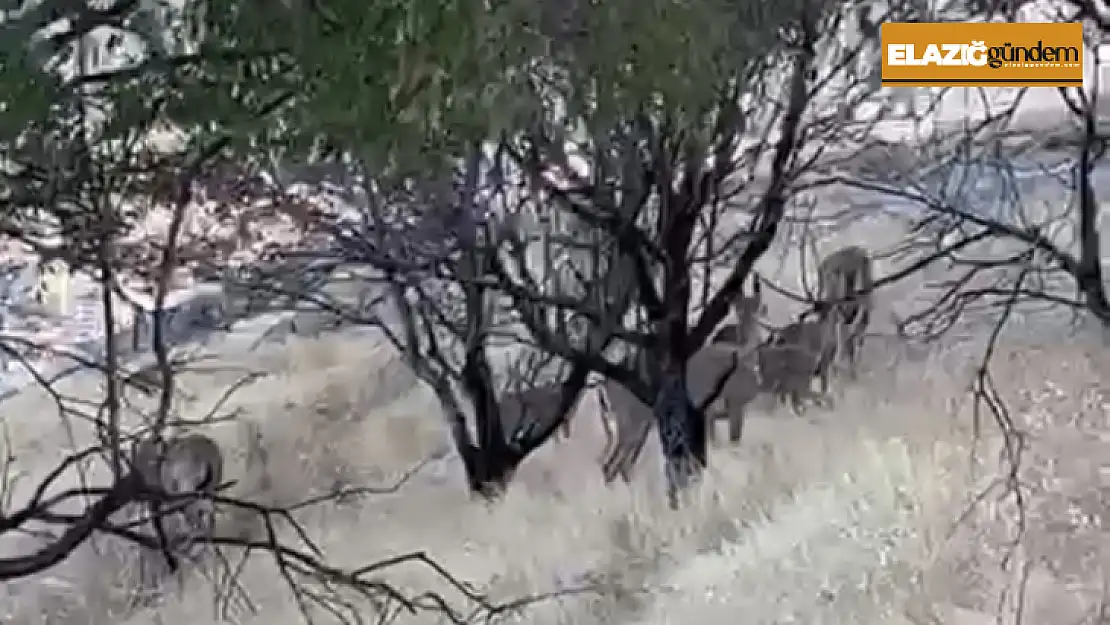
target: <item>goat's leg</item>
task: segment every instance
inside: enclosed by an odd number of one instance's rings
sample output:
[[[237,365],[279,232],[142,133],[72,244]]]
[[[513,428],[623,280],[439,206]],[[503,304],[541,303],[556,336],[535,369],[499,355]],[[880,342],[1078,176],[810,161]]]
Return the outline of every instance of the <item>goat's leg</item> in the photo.
[[[851,361],[852,379],[858,379],[858,366],[861,359],[864,343],[866,339],[867,330],[870,325],[871,313],[869,307],[865,307],[860,318],[854,328],[852,335],[850,355]]]
[[[814,394],[812,398],[814,403],[823,408],[827,409],[831,409],[834,405],[834,401],[830,395],[826,394]]]
[[[620,460],[620,450],[613,450],[612,454],[607,457],[602,464],[602,471],[603,481],[606,485],[612,483],[616,477],[618,472],[617,467]]]
[[[630,482],[630,473],[632,469],[638,461],[638,459],[642,452],[653,425],[653,421],[647,421],[636,434],[635,446],[630,451],[627,457],[627,461],[623,467],[622,474],[626,482]]]
[[[607,483],[611,482],[613,477],[613,466],[620,451],[612,419],[603,412],[601,415],[602,426],[605,439],[604,448],[598,462],[602,465],[603,480]]]
[[[801,393],[797,390],[793,390],[788,393],[788,395],[792,410],[796,416],[801,416],[805,411],[805,407],[801,397]]]
[[[619,445],[609,457],[602,467],[603,478],[604,484],[611,484],[618,476],[626,483],[630,483],[631,479],[631,468],[634,463],[634,458],[628,448]]]
[[[707,408],[705,412],[706,431],[707,441],[711,446],[716,445],[716,422],[718,418],[718,415],[714,413],[711,408]]]
[[[777,406],[782,406],[786,404],[789,397],[789,394],[779,389],[777,389],[771,394]]]
[[[641,454],[651,429],[652,423],[648,421],[642,424],[637,424],[633,432],[622,431],[618,429],[618,439],[616,446],[609,460],[603,467],[603,477],[606,484],[611,483],[618,475],[628,484],[631,480],[631,471]],[[618,440],[623,436],[631,437],[625,440]]]
[[[615,419],[615,415],[607,409],[600,413],[601,423],[605,441],[605,449],[607,454],[611,451],[615,443],[618,433],[618,425]]]
[[[608,464],[616,452],[616,437],[619,432],[618,424],[615,419],[616,416],[611,406],[603,388],[599,387],[597,390],[598,408],[598,415],[600,419],[605,442],[599,462],[602,466],[604,473]]]
[[[607,444],[606,450],[603,454],[601,465],[602,470],[603,482],[607,484],[611,483],[618,475],[620,466],[623,462],[623,458],[625,454],[624,449],[618,441],[617,443]]]
[[[814,404],[827,409],[832,407],[834,402],[833,397],[827,390],[827,385],[821,385],[825,388],[822,388],[821,392],[814,392],[809,388],[808,399]]]
[[[571,418],[569,415],[565,417],[560,426],[561,438],[565,440],[570,438],[571,434]]]
[[[849,345],[847,351],[847,355],[849,363],[849,375],[852,380],[858,380],[858,370],[860,353],[862,349],[863,336],[858,337],[854,337],[849,341]]]
[[[622,480],[626,484],[631,484],[631,472],[634,462],[627,460],[621,464],[619,468],[619,474]]]
[[[812,387],[812,381],[801,390],[802,399],[823,408],[828,408],[832,406],[832,399],[830,394],[828,381],[830,369],[828,366],[818,370],[815,374],[819,382],[819,391],[814,391]]]
[[[808,383],[805,387],[801,388],[792,389],[789,395],[792,406],[795,414],[800,416],[806,411],[807,403],[811,403],[820,407],[827,408],[831,408],[833,404],[830,396],[826,393],[819,393],[814,391]]]
[[[741,439],[744,417],[744,410],[743,406],[735,408],[730,406],[728,414],[728,434],[729,442],[734,445],[739,443]]]

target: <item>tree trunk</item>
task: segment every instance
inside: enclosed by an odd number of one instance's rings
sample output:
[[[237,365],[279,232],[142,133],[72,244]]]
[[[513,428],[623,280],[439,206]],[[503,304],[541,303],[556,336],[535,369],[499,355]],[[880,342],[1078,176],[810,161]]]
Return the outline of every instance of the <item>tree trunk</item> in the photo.
[[[1105,327],[1110,327],[1110,300],[1107,296],[1101,264],[1101,239],[1098,223],[1100,211],[1092,179],[1092,172],[1096,164],[1090,143],[1092,137],[1096,136],[1094,115],[1088,114],[1085,121],[1088,144],[1084,146],[1080,155],[1079,170],[1080,209],[1079,219],[1080,241],[1080,255],[1078,273],[1075,277],[1079,290],[1083,295],[1088,308]]]
[[[667,483],[669,504],[673,508],[679,507],[679,495],[698,482],[707,463],[707,436],[705,420],[691,401],[687,387],[684,372],[666,373],[655,401],[654,412],[658,427]]]
[[[506,444],[494,444],[484,447],[480,447],[474,444],[467,425],[465,415],[457,414],[454,418],[451,429],[456,448],[462,460],[467,481],[467,487],[471,494],[492,501],[500,497],[505,491],[522,459]]]

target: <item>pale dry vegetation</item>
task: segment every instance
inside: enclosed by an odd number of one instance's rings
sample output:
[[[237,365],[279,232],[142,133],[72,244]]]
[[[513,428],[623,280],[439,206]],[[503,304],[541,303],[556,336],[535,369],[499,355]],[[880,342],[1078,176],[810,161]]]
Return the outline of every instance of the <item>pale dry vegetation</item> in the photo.
[[[102,291],[100,320],[86,320],[96,302],[78,297],[73,316],[106,344],[72,374],[0,401],[0,623],[66,625],[609,623],[623,624],[1110,625],[1110,395],[1110,310],[1098,200],[1106,153],[1096,100],[1082,88],[1050,91],[1080,136],[1070,142],[1008,133],[1024,90],[977,90],[982,106],[938,116],[945,92],[879,89],[883,22],[994,20],[1028,2],[969,1],[940,9],[917,2],[765,3],[743,5],[574,3],[555,11],[527,3],[404,5],[295,3],[259,12],[238,1],[150,13],[133,2],[105,9],[57,1],[10,18],[0,141],[6,205],[0,230],[65,274],[96,275],[97,290],[52,278],[46,292]],[[736,366],[717,380],[725,409],[747,408],[739,443],[707,449],[701,391],[708,369],[689,364],[729,321],[746,331],[742,300],[753,275],[766,300],[765,342],[713,351]],[[603,434],[592,384],[602,375],[650,407],[656,429],[626,485],[602,480]],[[805,408],[777,406],[849,346],[853,372]],[[1043,19],[1085,22],[1085,34],[1110,33],[1108,14],[1090,0],[1071,0]],[[864,268],[815,284],[819,262],[849,245],[870,249]],[[535,411],[507,393],[545,388],[550,378],[562,385]],[[856,380],[853,331],[866,323],[867,341]],[[577,412],[566,440],[555,437],[570,406]],[[293,28],[297,45],[276,45],[271,34]],[[626,426],[613,444],[641,448]],[[111,336],[131,326],[130,350]],[[91,47],[92,30],[117,32]],[[351,81],[372,65],[376,79]]]
[[[208,432],[229,449],[228,474],[238,481],[233,490],[257,502],[289,505],[339,488],[388,487],[415,471],[396,493],[353,493],[339,501],[301,508],[297,513],[337,567],[355,567],[400,553],[425,551],[453,573],[502,599],[565,591],[504,618],[529,623],[968,623],[1015,622],[1015,604],[1023,603],[1025,621],[1046,624],[1104,623],[1110,487],[1110,397],[1098,386],[1110,373],[1110,354],[1078,338],[1039,340],[1030,325],[994,356],[994,374],[1016,425],[1029,434],[1021,462],[1023,528],[1014,502],[995,481],[1009,466],[999,457],[1003,442],[989,416],[977,424],[967,390],[982,353],[979,340],[915,351],[893,337],[879,337],[867,347],[869,368],[829,411],[812,410],[802,419],[764,405],[752,410],[740,447],[714,449],[707,485],[696,504],[676,512],[664,506],[658,454],[648,446],[631,487],[604,488],[597,461],[602,446],[594,396],[581,404],[571,440],[550,443],[525,462],[503,502],[487,506],[468,497],[435,400],[384,344],[369,332],[262,345],[255,353],[229,353],[217,343],[209,347],[219,368],[181,374],[182,416],[204,416],[219,393],[251,370],[265,375],[236,392],[224,411],[239,411],[239,420],[212,426]],[[124,618],[119,594],[129,581],[128,558],[100,539],[45,575],[5,586],[2,619],[5,623],[101,623]],[[6,402],[4,417],[19,468],[37,476],[65,453],[70,437],[40,389]],[[233,616],[243,623],[294,623],[301,617],[266,554],[248,561],[242,580],[257,613],[236,602]],[[194,577],[182,595],[171,593],[162,607],[130,615],[124,623],[218,623],[213,583]],[[461,608],[467,600],[425,569],[410,567],[388,572],[389,580],[410,590],[436,589]],[[885,332],[888,312],[908,306],[918,284],[900,284],[880,294],[875,333]],[[791,257],[780,272],[770,253],[759,270],[788,288],[800,288],[800,262]],[[92,398],[98,391],[97,378],[84,373],[56,385],[59,391]],[[218,531],[248,537],[261,529],[242,515],[226,515]],[[882,246],[885,229],[870,221],[854,231]],[[784,319],[788,304],[772,300],[771,320]],[[427,614],[400,617],[402,623],[437,622]],[[89,435],[73,423],[78,440]]]

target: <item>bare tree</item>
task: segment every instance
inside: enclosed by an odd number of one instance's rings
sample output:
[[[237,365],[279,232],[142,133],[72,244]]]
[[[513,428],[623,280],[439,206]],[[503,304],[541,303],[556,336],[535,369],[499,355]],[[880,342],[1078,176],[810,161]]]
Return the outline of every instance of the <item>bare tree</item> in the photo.
[[[507,486],[521,461],[563,427],[586,384],[589,367],[571,364],[543,349],[536,349],[506,297],[498,289],[494,267],[510,264],[536,268],[536,252],[550,248],[546,241],[537,246],[527,229],[519,227],[519,219],[493,210],[481,182],[490,164],[477,144],[461,159],[453,178],[447,181],[405,181],[387,187],[387,179],[368,180],[363,188],[371,203],[355,223],[335,220],[328,227],[336,247],[326,253],[345,266],[366,269],[360,295],[346,302],[324,297],[315,302],[352,322],[373,325],[398,349],[414,373],[435,392],[464,465],[470,491],[485,498],[496,498]],[[589,328],[581,319],[565,316],[557,322],[567,340],[579,342],[591,350],[604,350],[610,339],[605,329]],[[573,279],[582,301],[613,296],[586,272]]]
[[[715,442],[716,420],[728,420],[729,443],[740,443],[746,406],[768,387],[759,373],[759,326],[765,311],[758,275],[753,274],[753,289],[751,295],[741,292],[732,304],[738,323],[725,325],[712,337],[711,341],[687,360],[687,375],[691,399],[707,419],[707,437],[710,443]],[[603,479],[609,484],[619,475],[626,482],[630,482],[632,469],[637,461],[654,423],[652,409],[619,383],[609,378],[599,388],[599,397],[606,429],[606,446],[601,460]],[[640,350],[633,353],[643,358],[648,352]],[[644,364],[641,359],[635,367],[642,371]]]
[[[615,334],[617,352],[645,352],[650,367],[640,371],[612,361],[602,351],[587,352],[569,344],[548,322],[551,309],[580,315],[594,323],[604,319],[597,310],[539,292],[501,258],[494,265],[499,289],[508,294],[536,342],[544,349],[622,384],[640,401],[655,408],[672,494],[693,482],[707,461],[705,419],[689,399],[686,362],[703,347],[727,313],[758,259],[769,249],[787,212],[795,189],[830,145],[849,144],[839,112],[820,109],[814,102],[836,91],[853,107],[864,97],[861,83],[847,80],[830,87],[857,58],[859,41],[830,55],[818,59],[822,33],[836,32],[844,15],[805,4],[798,13],[777,14],[780,40],[748,65],[715,76],[710,87],[687,99],[660,88],[653,96],[662,104],[638,106],[611,116],[592,113],[568,91],[569,110],[581,116],[588,135],[583,141],[563,131],[562,118],[537,115],[519,141],[509,141],[503,148],[528,175],[529,189],[547,209],[571,214],[617,253],[623,281],[634,289],[633,310],[613,309],[611,315],[645,320]],[[627,86],[617,77],[613,85],[598,86],[598,93],[620,93]],[[552,79],[536,89],[558,91],[561,83]],[[865,137],[873,119],[858,130]]]
[[[506,102],[495,125],[472,118],[444,133],[445,120],[463,109],[482,109],[488,93],[469,93],[432,108],[404,130],[420,130],[442,147],[415,168],[359,138],[329,134],[326,142],[361,166],[364,206],[358,217],[326,220],[332,248],[316,254],[365,272],[366,307],[314,300],[313,305],[336,308],[351,321],[378,325],[440,400],[473,491],[487,497],[501,493],[519,462],[557,430],[591,372],[618,382],[655,410],[674,494],[695,480],[706,461],[706,432],[699,408],[688,400],[686,364],[716,330],[758,259],[770,248],[807,173],[856,149],[878,118],[855,113],[875,93],[871,79],[859,70],[866,41],[836,41],[843,24],[910,16],[917,9],[903,5],[878,16],[801,1],[787,4],[757,3],[750,10],[698,4],[660,7],[672,21],[706,33],[705,38],[655,37],[660,48],[645,56],[639,35],[607,41],[562,32],[576,24],[618,31],[613,12],[578,4],[557,20],[558,47],[531,51],[498,70],[489,91]],[[517,359],[509,344],[557,357],[556,373],[535,377],[564,390],[555,414],[509,427],[500,414],[505,390],[500,371],[511,369],[493,356]],[[539,246],[511,223],[529,213],[541,224]],[[656,33],[658,16],[633,12],[637,33]],[[618,359],[641,352],[651,366],[640,372]],[[321,135],[344,126],[315,125]]]
[[[875,290],[916,274],[934,263],[943,269],[944,279],[926,281],[924,302],[895,322],[902,337],[931,343],[956,332],[982,340],[982,351],[971,381],[976,433],[985,419],[993,420],[1002,434],[1002,478],[991,487],[1015,504],[1020,519],[1012,546],[1019,545],[1026,527],[1025,506],[1030,496],[1020,477],[1029,439],[1017,415],[1008,406],[992,372],[992,359],[999,346],[1026,320],[1037,320],[1036,332],[1082,333],[1088,320],[1104,338],[1110,325],[1105,268],[1105,247],[1099,225],[1099,168],[1105,157],[1107,137],[1098,119],[1105,91],[1096,68],[1082,88],[1058,89],[1060,107],[1026,114],[1044,125],[1034,129],[1012,128],[1019,107],[1035,107],[1024,90],[966,89],[981,113],[950,124],[937,123],[933,135],[906,149],[909,158],[891,159],[885,172],[846,167],[814,184],[849,187],[857,198],[874,200],[897,208],[908,229],[899,251],[904,266],[875,280]],[[1091,59],[1098,63],[1097,48],[1110,25],[1106,8],[1097,3],[1075,0],[1057,5],[1011,2],[970,2],[970,10],[1014,20],[1020,11],[1037,9],[1035,20],[1083,21]]]
[[[449,82],[461,88],[440,102],[413,88],[443,80],[437,72],[405,73],[386,99],[397,122],[376,139],[348,115],[334,116],[335,102],[351,100],[337,68],[365,64],[351,55],[321,59],[309,45],[296,52],[318,85],[289,106],[301,114],[281,128],[296,129],[361,167],[363,206],[357,218],[326,218],[329,244],[314,254],[363,272],[369,306],[338,305],[311,293],[296,297],[352,321],[378,325],[440,400],[474,492],[490,497],[503,490],[519,462],[557,430],[591,372],[615,380],[656,411],[673,492],[695,481],[706,461],[706,433],[699,409],[688,402],[686,364],[719,326],[756,262],[774,242],[804,175],[818,163],[855,150],[878,116],[860,113],[875,91],[864,61],[878,22],[915,14],[916,8],[905,2],[881,15],[800,1],[739,5],[663,3],[651,11],[576,4],[556,13],[530,4],[514,5],[543,27],[542,38],[529,29],[495,28],[506,12],[485,12],[464,26],[469,36],[487,24],[490,32],[525,33]],[[493,356],[518,357],[507,345],[558,357],[553,370],[535,379],[563,389],[555,414],[509,427],[501,415],[506,365]],[[641,351],[651,367],[633,371],[619,359]],[[846,24],[868,23],[857,41],[838,40]],[[538,245],[512,221],[540,223]],[[306,114],[301,101],[317,103],[328,115]],[[581,29],[628,34],[620,37],[583,36]],[[315,23],[340,23],[307,7]],[[702,32],[695,40],[676,32]]]
[[[490,603],[423,554],[414,554],[350,571],[331,566],[292,511],[322,505],[343,495],[391,492],[401,485],[350,489],[279,508],[227,496],[219,464],[220,450],[194,430],[235,416],[220,413],[233,392],[254,378],[249,376],[218,397],[209,414],[197,421],[179,418],[174,380],[188,363],[174,359],[163,327],[165,292],[169,290],[168,274],[176,266],[174,234],[186,213],[192,186],[188,168],[179,172],[183,192],[160,257],[152,332],[157,382],[137,388],[148,401],[135,403],[127,398],[132,380],[121,360],[118,335],[106,331],[101,358],[88,358],[56,346],[40,346],[104,374],[104,397],[90,409],[87,399],[64,396],[36,371],[36,362],[25,363],[54,400],[63,423],[79,420],[90,424],[98,439],[90,445],[74,440],[74,451],[42,478],[26,501],[14,500],[8,494],[17,469],[9,458],[0,477],[0,533],[30,532],[43,538],[38,547],[0,559],[0,579],[11,580],[32,576],[56,566],[97,535],[113,536],[136,548],[151,576],[149,588],[182,574],[196,558],[196,546],[216,547],[214,561],[220,572],[213,579],[229,603],[217,608],[251,607],[239,584],[240,559],[265,552],[280,570],[308,623],[323,613],[346,622],[357,622],[368,609],[387,621],[401,611],[430,610],[460,624],[476,610],[492,613],[505,608]],[[430,592],[412,596],[380,580],[380,571],[404,562],[416,562],[432,568],[463,596],[468,606],[455,608],[444,598]],[[213,507],[242,512],[258,521],[259,531],[245,534],[211,525]],[[99,274],[105,326],[113,327],[112,263],[92,256],[92,269],[110,267],[108,272]],[[90,477],[97,467],[106,468],[107,481]],[[199,150],[194,170],[202,169],[205,150]],[[281,537],[291,530],[294,540]]]
[[[1100,258],[1102,242],[1098,226],[1099,207],[1093,174],[1105,153],[1105,140],[1097,119],[1101,93],[1097,74],[1089,87],[1059,89],[1060,100],[1071,119],[1062,119],[1048,138],[1006,131],[1015,111],[1027,102],[1022,91],[1010,95],[979,93],[982,115],[961,125],[945,128],[931,141],[956,147],[953,154],[942,157],[938,150],[892,168],[883,176],[847,170],[818,183],[847,186],[865,196],[880,197],[904,207],[909,233],[905,244],[911,261],[905,270],[875,279],[876,289],[904,278],[930,263],[942,263],[954,270],[956,277],[931,286],[936,294],[929,306],[899,321],[903,333],[928,340],[938,337],[967,318],[1007,318],[1010,312],[1060,305],[1087,313],[1100,325],[1110,324],[1106,282]],[[1086,20],[1091,31],[1103,28],[1098,7],[1078,0],[1057,10],[1060,21]],[[993,3],[991,10],[1016,9],[1018,5]]]
[[[199,184],[214,156],[229,146],[230,137],[222,133],[195,133],[180,156],[137,167],[138,139],[149,129],[150,117],[120,120],[120,136],[87,134],[83,109],[34,111],[43,119],[23,120],[51,129],[45,136],[67,150],[60,163],[34,151],[8,150],[1,178],[5,195],[4,233],[45,255],[63,259],[72,271],[88,275],[97,286],[102,346],[87,353],[55,343],[43,344],[7,333],[0,337],[0,349],[23,366],[50,397],[65,432],[88,428],[93,440],[72,434],[69,455],[36,479],[26,497],[15,493],[14,482],[27,477],[8,440],[0,467],[0,536],[32,535],[38,540],[0,558],[0,580],[7,582],[35,576],[58,566],[101,536],[111,536],[136,549],[160,577],[171,578],[189,568],[193,545],[216,547],[220,597],[251,607],[238,582],[243,559],[264,555],[276,566],[308,623],[323,615],[342,622],[360,622],[367,611],[386,623],[402,612],[431,611],[459,624],[479,613],[492,614],[509,608],[493,604],[424,554],[408,554],[360,568],[342,569],[331,564],[298,521],[294,511],[331,502],[342,494],[333,493],[281,508],[227,496],[227,485],[210,460],[200,463],[201,475],[179,475],[177,469],[198,469],[196,462],[174,463],[180,451],[199,451],[197,446],[181,449],[181,441],[196,440],[194,431],[235,416],[221,413],[232,393],[256,377],[248,376],[217,397],[209,414],[198,420],[181,419],[175,380],[183,368],[193,365],[174,355],[167,326],[173,274],[181,267],[182,236]],[[121,274],[137,271],[139,263],[154,265],[151,322],[153,367],[135,374],[125,359],[124,338],[115,331],[122,315],[114,294]],[[52,374],[22,354],[29,346],[83,369],[103,376],[103,393],[96,397],[68,397],[56,388]],[[155,173],[167,185],[159,206],[171,217],[157,238],[148,239],[152,257],[134,258],[126,245],[142,215],[133,208],[153,195],[144,178]],[[434,593],[411,594],[382,580],[381,574],[393,566],[411,562],[430,568],[460,594],[463,605]],[[256,521],[260,531],[247,533],[212,531],[206,518],[213,507],[242,512]],[[146,452],[132,459],[128,448],[161,450],[157,479],[151,479]],[[398,485],[349,489],[346,495],[392,492]],[[115,22],[117,16],[86,9],[89,16]]]

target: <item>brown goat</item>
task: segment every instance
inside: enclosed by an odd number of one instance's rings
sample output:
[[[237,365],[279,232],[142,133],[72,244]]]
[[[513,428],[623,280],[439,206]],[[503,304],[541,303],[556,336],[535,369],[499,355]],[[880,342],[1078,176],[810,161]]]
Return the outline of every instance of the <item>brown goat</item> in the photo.
[[[746,294],[742,288],[731,305],[738,322],[721,327],[708,344],[692,356],[687,363],[687,383],[691,401],[701,406],[725,373],[734,366],[713,404],[706,407],[707,433],[710,442],[716,442],[716,420],[728,420],[729,443],[738,443],[741,439],[745,409],[761,390],[753,349],[758,337],[758,319],[767,310],[762,298],[759,275],[753,273],[751,294]],[[606,379],[598,388],[599,399],[606,436],[606,448],[602,460],[602,472],[606,482],[612,481],[619,475],[626,483],[655,422],[652,408],[644,404],[622,385]]]
[[[555,382],[536,386],[520,391],[505,394],[501,399],[499,405],[500,417],[506,432],[511,433],[520,427],[534,424],[538,427],[544,427],[559,417],[558,410],[562,398],[563,386]],[[569,438],[571,431],[571,421],[577,405],[570,408],[559,429],[563,438]]]
[[[699,406],[705,402],[723,375],[728,374],[714,402],[705,408],[707,434],[711,441],[715,441],[715,424],[717,420],[728,419],[729,442],[735,444],[741,440],[745,408],[760,392],[759,378],[749,362],[745,362],[734,348],[709,344],[693,356],[687,363],[687,383],[691,401]],[[619,476],[626,482],[630,481],[630,473],[640,454],[655,421],[652,407],[646,405],[621,384],[607,378],[598,390],[603,422],[606,430],[606,447],[602,459],[603,478],[607,483]]]
[[[202,434],[190,434],[157,442],[150,440],[142,441],[135,446],[132,456],[133,477],[141,481],[142,486],[149,491],[146,505],[135,511],[138,516],[150,519],[152,526],[157,518],[158,539],[164,539],[164,553],[145,549],[139,558],[140,570],[137,603],[147,605],[156,598],[163,583],[176,569],[179,557],[196,562],[206,547],[203,541],[214,532],[215,511],[213,502],[202,498],[194,499],[182,498],[191,495],[211,495],[223,480],[223,456],[217,442]]]
[[[789,399],[795,413],[800,414],[804,409],[804,401],[809,400],[818,403],[826,403],[830,365],[835,354],[834,334],[829,323],[821,320],[809,320],[801,319],[782,328],[757,349],[757,355],[762,388],[782,401]],[[821,394],[814,393],[811,386],[814,376],[820,381]]]
[[[841,248],[823,260],[818,267],[819,304],[816,309],[822,319],[828,321],[835,332],[835,362],[842,354],[847,361],[849,375],[853,378],[857,377],[860,355],[865,334],[869,324],[874,305],[873,299],[874,277],[873,263],[869,254],[864,248],[853,245]]]

